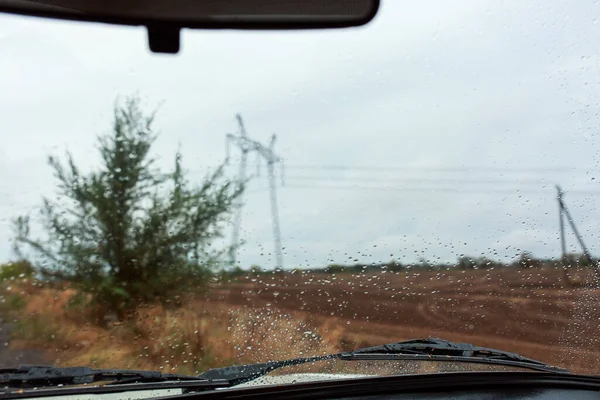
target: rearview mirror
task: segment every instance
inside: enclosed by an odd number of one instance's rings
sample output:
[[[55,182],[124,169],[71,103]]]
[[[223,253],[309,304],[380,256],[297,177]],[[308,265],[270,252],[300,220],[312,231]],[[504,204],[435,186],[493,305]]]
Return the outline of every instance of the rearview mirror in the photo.
[[[179,38],[181,28],[201,29],[253,29],[270,30],[342,28],[364,25],[374,18],[379,7],[379,0],[0,0],[0,12],[61,19],[128,25],[142,25],[147,27],[151,52],[177,53],[180,47]]]

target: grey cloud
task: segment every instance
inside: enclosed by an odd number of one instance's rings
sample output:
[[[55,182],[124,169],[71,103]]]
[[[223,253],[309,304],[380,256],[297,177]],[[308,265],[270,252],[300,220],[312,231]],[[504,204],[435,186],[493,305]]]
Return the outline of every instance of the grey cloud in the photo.
[[[139,90],[150,109],[163,101],[156,123],[162,134],[156,145],[163,166],[171,166],[173,151],[181,142],[185,165],[196,179],[225,158],[224,133],[236,130],[234,114],[242,111],[251,136],[266,141],[272,132],[278,133],[277,150],[289,165],[287,186],[278,188],[287,266],[350,260],[416,260],[420,256],[453,260],[460,254],[498,253],[498,257],[513,257],[518,247],[545,256],[557,255],[557,213],[552,185],[557,181],[568,189],[594,189],[593,173],[598,163],[597,147],[598,60],[596,4],[581,1],[577,6],[545,1],[473,2],[426,1],[407,8],[405,2],[386,1],[373,26],[348,31],[287,33],[185,32],[182,54],[174,58],[149,54],[143,29],[77,25],[2,16],[4,33],[0,38],[0,50],[11,55],[0,63],[0,85],[9,96],[0,96],[0,105],[5,112],[0,127],[3,143],[0,182],[7,196],[0,200],[2,216],[15,214],[53,190],[44,156],[68,149],[89,169],[98,161],[92,153],[95,134],[109,130],[114,97]],[[248,194],[243,220],[243,238],[248,241],[240,254],[242,264],[272,265],[272,239],[267,191]],[[600,213],[591,194],[566,197],[593,249]],[[416,167],[403,171],[303,171],[291,168],[297,164]],[[504,180],[503,191],[529,187],[523,182],[535,180],[545,183],[541,193],[485,193],[495,185],[459,183],[463,180]],[[323,185],[342,184],[344,175],[357,190],[309,189],[293,188],[311,182],[292,179],[299,174],[331,178]],[[454,186],[465,193],[406,191],[398,189]],[[574,167],[571,171],[524,171],[531,166]],[[264,174],[251,184],[250,191],[266,187]],[[483,166],[515,169],[511,173],[476,169]],[[0,224],[0,238],[9,239],[8,223]],[[0,256],[9,258],[9,246],[2,246]],[[402,178],[421,179],[425,182],[402,183]],[[460,166],[472,168],[462,172],[448,170]]]

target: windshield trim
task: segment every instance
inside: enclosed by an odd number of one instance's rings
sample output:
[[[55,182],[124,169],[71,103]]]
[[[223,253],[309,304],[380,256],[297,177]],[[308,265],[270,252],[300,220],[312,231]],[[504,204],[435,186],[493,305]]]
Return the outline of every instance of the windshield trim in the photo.
[[[228,382],[220,380],[215,380],[210,382],[180,381],[173,381],[146,383],[137,383],[106,385],[57,387],[42,387],[34,389],[9,388],[6,392],[0,391],[0,399],[19,399],[49,397],[81,395],[90,394],[101,394],[131,392],[135,392],[145,390],[155,390],[178,389],[201,391],[210,391],[214,389],[229,388],[230,384]]]

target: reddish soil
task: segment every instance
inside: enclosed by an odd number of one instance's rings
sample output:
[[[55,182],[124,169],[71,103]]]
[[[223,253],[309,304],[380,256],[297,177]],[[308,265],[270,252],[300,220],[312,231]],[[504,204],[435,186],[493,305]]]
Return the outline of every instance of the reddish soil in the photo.
[[[551,269],[503,269],[499,270],[382,273],[357,275],[343,274],[334,275],[301,273],[281,275],[275,274],[243,278],[238,282],[215,287],[209,295],[211,299],[226,303],[304,312],[308,319],[321,325],[328,322],[330,326],[343,326],[344,334],[340,341],[341,348],[347,349],[423,337],[435,337],[466,342],[515,352],[578,372],[600,374],[600,289],[565,286],[562,281],[562,271]],[[592,276],[580,276],[589,281]]]

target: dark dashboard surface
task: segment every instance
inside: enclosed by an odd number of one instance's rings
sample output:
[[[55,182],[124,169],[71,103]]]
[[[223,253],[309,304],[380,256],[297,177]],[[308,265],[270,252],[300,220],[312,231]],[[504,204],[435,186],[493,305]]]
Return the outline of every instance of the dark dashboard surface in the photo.
[[[320,382],[299,383],[292,385],[275,385],[242,389],[238,388],[191,394],[183,398],[198,399],[264,399],[309,400],[320,399],[359,400],[386,400],[390,399],[411,400],[469,400],[473,399],[496,400],[551,400],[558,399],[581,400],[600,399],[600,376],[579,375],[566,373],[528,372],[461,372],[453,373],[404,375],[356,379],[336,380]]]
[[[423,393],[391,394],[373,395],[353,397],[346,397],[342,400],[389,400],[393,399],[410,400],[473,400],[477,399],[486,400],[569,400],[583,400],[600,399],[600,392],[590,390],[568,389],[550,389],[510,389],[502,390],[498,389],[490,390],[466,391],[453,391],[445,393]]]

